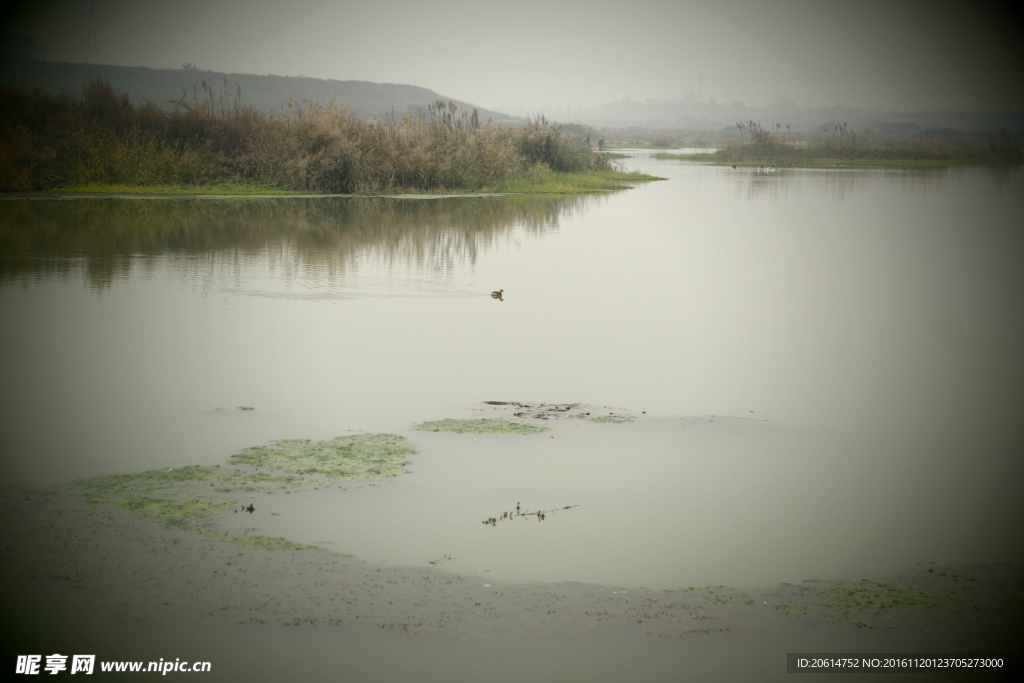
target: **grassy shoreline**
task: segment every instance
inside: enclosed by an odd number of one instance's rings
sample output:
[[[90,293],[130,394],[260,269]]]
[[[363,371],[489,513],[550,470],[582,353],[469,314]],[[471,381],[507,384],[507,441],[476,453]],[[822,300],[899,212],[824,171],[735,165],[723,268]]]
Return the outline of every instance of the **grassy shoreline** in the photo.
[[[205,83],[203,90],[159,108],[150,103],[135,107],[126,93],[115,92],[107,82],[97,79],[84,84],[81,98],[25,88],[0,87],[0,192],[64,191],[77,193],[242,195],[293,194],[370,195],[480,193],[547,193],[570,194],[616,189],[654,178],[622,173],[612,158],[592,148],[589,135],[568,131],[541,116],[520,124],[482,121],[477,111],[462,111],[453,102],[433,101],[424,111],[366,117],[334,101],[291,103],[280,112],[264,113],[242,106],[240,92],[233,98]]]
[[[626,189],[637,183],[666,179],[642,173],[606,170],[595,170],[583,172],[552,172],[539,178],[514,179],[498,182],[488,187],[477,188],[470,193],[474,195],[534,194],[582,194]],[[327,194],[248,183],[223,183],[204,185],[135,185],[90,183],[81,185],[47,189],[46,193],[61,194],[193,196],[327,196]],[[412,188],[397,188],[391,192],[366,194],[356,193],[343,196],[416,196],[431,197],[465,195],[467,190],[427,191]]]
[[[942,159],[886,158],[865,156],[857,158],[849,157],[821,157],[793,158],[773,164],[796,168],[814,168],[844,166],[875,167],[924,167],[965,165],[987,163],[983,160],[962,157]],[[709,154],[659,154],[651,155],[656,159],[669,160],[698,161],[723,166],[749,167],[754,168],[767,165],[763,162],[753,161],[734,161],[720,157],[716,152]]]
[[[908,136],[881,135],[851,129],[846,123],[824,126],[821,131],[810,134],[795,132],[779,123],[767,128],[754,121],[736,124],[741,135],[739,139],[731,137],[714,152],[707,154],[654,154],[655,158],[710,162],[722,165],[792,167],[863,166],[905,166],[918,167],[972,164],[1019,164],[1024,162],[1024,152],[1016,135],[1005,129],[986,136],[971,136],[954,131]]]

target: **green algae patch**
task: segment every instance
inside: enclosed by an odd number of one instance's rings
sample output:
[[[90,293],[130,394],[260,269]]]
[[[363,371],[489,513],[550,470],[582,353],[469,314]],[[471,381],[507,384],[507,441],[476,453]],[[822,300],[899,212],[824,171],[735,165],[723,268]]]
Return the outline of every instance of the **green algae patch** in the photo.
[[[795,620],[808,615],[810,609],[807,605],[788,603],[779,603],[771,605],[773,608],[782,612],[787,618]]]
[[[701,588],[689,587],[684,589],[680,589],[681,592],[688,592],[702,594],[708,602],[716,604],[741,605],[752,605],[754,601],[749,595],[735,592],[733,588],[726,586],[720,585],[718,586],[708,586]]]
[[[299,475],[316,475],[333,479],[379,479],[396,476],[402,472],[408,456],[415,454],[416,450],[401,436],[385,434],[371,434],[338,437],[330,441],[316,441],[294,439],[275,441],[270,447],[251,447],[231,457],[231,463]]]
[[[265,491],[272,488],[279,489],[299,489],[307,482],[303,477],[295,475],[279,475],[262,472],[245,471],[226,472],[214,482],[213,490],[223,493],[244,492],[248,493]]]
[[[889,613],[898,610],[928,610],[945,611],[958,615],[962,610],[962,601],[959,595],[948,593],[931,593],[916,587],[898,587],[882,583],[866,583],[862,585],[850,586],[836,586],[820,591],[817,596],[826,600],[824,605],[827,620],[836,623],[849,623],[859,627],[867,627],[870,619],[889,618]]]
[[[584,420],[597,423],[620,424],[633,422],[632,418],[608,416],[602,416],[598,417],[583,417]]]
[[[415,425],[415,429],[422,431],[482,434],[530,434],[546,431],[550,428],[526,424],[515,423],[500,419],[449,419],[427,422]]]
[[[215,536],[220,540],[242,547],[271,551],[284,550],[301,550],[310,549],[323,550],[318,547],[291,541],[285,538],[248,534],[227,534]]]
[[[837,586],[821,591],[819,596],[824,598],[838,610],[849,610],[878,612],[896,608],[957,610],[960,606],[961,600],[959,596],[949,593],[930,593],[917,588],[909,587],[901,588],[882,583],[868,583],[860,586]]]
[[[190,498],[179,500],[140,496],[127,498],[121,501],[119,505],[142,517],[150,518],[167,527],[182,528],[192,528],[204,521],[216,516],[232,505],[232,501],[214,501],[196,498]]]
[[[183,467],[156,469],[133,474],[101,475],[89,478],[76,480],[73,484],[85,490],[88,502],[100,504],[106,503],[112,497],[122,497],[126,494],[143,495],[156,491],[182,487],[202,482],[210,482],[218,480],[223,474],[219,466],[187,466]]]
[[[339,487],[339,480],[372,480],[395,476],[402,473],[407,457],[417,452],[404,437],[385,434],[341,436],[329,441],[287,440],[274,442],[271,446],[253,447],[231,457],[226,465],[192,466],[156,469],[133,474],[103,475],[74,481],[88,503],[118,507],[168,528],[188,529],[248,548],[272,550],[292,550],[312,547],[283,539],[251,535],[235,536],[216,530],[218,519],[239,503],[229,497],[233,493],[289,493],[302,490]],[[251,503],[241,511],[254,512]]]

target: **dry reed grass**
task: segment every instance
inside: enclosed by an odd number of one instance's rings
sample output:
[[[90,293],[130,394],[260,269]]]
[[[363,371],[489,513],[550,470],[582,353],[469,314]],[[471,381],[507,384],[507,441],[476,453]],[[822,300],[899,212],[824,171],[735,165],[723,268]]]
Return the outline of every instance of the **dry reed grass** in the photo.
[[[582,138],[564,134],[558,125],[539,118],[522,125],[482,123],[476,111],[459,110],[453,103],[437,100],[418,114],[365,117],[334,101],[291,103],[280,113],[262,113],[242,106],[240,90],[228,97],[226,81],[219,91],[207,83],[162,108],[150,103],[134,107],[126,93],[116,93],[110,85],[97,78],[84,85],[81,99],[25,88],[0,88],[0,191],[31,191],[95,183],[119,185],[197,184],[226,181],[247,182],[313,192],[348,194],[478,189],[505,180],[528,177],[539,164],[554,171],[584,171],[608,165]]]

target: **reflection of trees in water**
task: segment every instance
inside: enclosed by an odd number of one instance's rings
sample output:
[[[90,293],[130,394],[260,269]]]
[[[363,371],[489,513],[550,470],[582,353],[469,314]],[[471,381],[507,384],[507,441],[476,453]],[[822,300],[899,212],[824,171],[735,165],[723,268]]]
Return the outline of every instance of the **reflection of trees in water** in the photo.
[[[583,210],[601,196],[515,196],[428,199],[323,197],[319,198],[226,199],[220,198],[20,200],[0,201],[0,283],[27,282],[37,278],[70,277],[83,273],[91,287],[102,289],[127,276],[131,269],[153,264],[144,257],[169,256],[194,260],[197,271],[230,271],[257,258],[266,259],[287,278],[313,272],[331,279],[349,272],[366,260],[413,269],[450,270],[458,264],[474,263],[479,253],[494,248],[514,235],[540,236],[557,229],[560,218]]]
[[[784,169],[779,174],[761,175],[752,169],[733,175],[737,195],[749,200],[761,198],[789,200],[791,191],[798,187],[811,190],[832,200],[842,202],[859,189],[882,183],[888,186],[920,193],[936,190],[935,182],[948,178],[950,169],[946,167],[923,168],[919,169],[900,167],[885,168],[857,167],[833,168],[829,166],[810,169]]]

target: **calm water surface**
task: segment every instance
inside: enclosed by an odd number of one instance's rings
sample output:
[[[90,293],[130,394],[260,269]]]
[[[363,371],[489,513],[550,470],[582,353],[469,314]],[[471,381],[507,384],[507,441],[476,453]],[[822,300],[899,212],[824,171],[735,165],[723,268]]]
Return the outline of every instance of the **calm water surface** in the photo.
[[[898,569],[918,561],[1022,561],[1014,533],[1022,519],[1024,380],[1024,174],[1015,169],[813,169],[773,174],[636,157],[628,165],[669,178],[624,192],[592,197],[397,199],[10,199],[0,202],[0,352],[4,483],[36,485],[96,474],[221,462],[241,448],[283,438],[325,439],[356,430],[404,433],[422,447],[412,473],[387,486],[324,496],[318,507],[361,522],[340,529],[288,508],[269,532],[325,542],[362,557],[419,565],[448,552],[452,571],[491,572],[513,579],[576,580],[670,587],[711,583],[750,584]],[[648,421],[604,428],[598,440],[578,429],[547,442],[469,436],[458,448],[442,448],[434,435],[409,432],[414,422],[467,415],[484,400],[583,402],[645,411]],[[531,493],[538,507],[580,503],[541,532],[483,528],[478,522]],[[742,420],[680,420],[711,415]],[[504,288],[504,302],[487,296]]]

